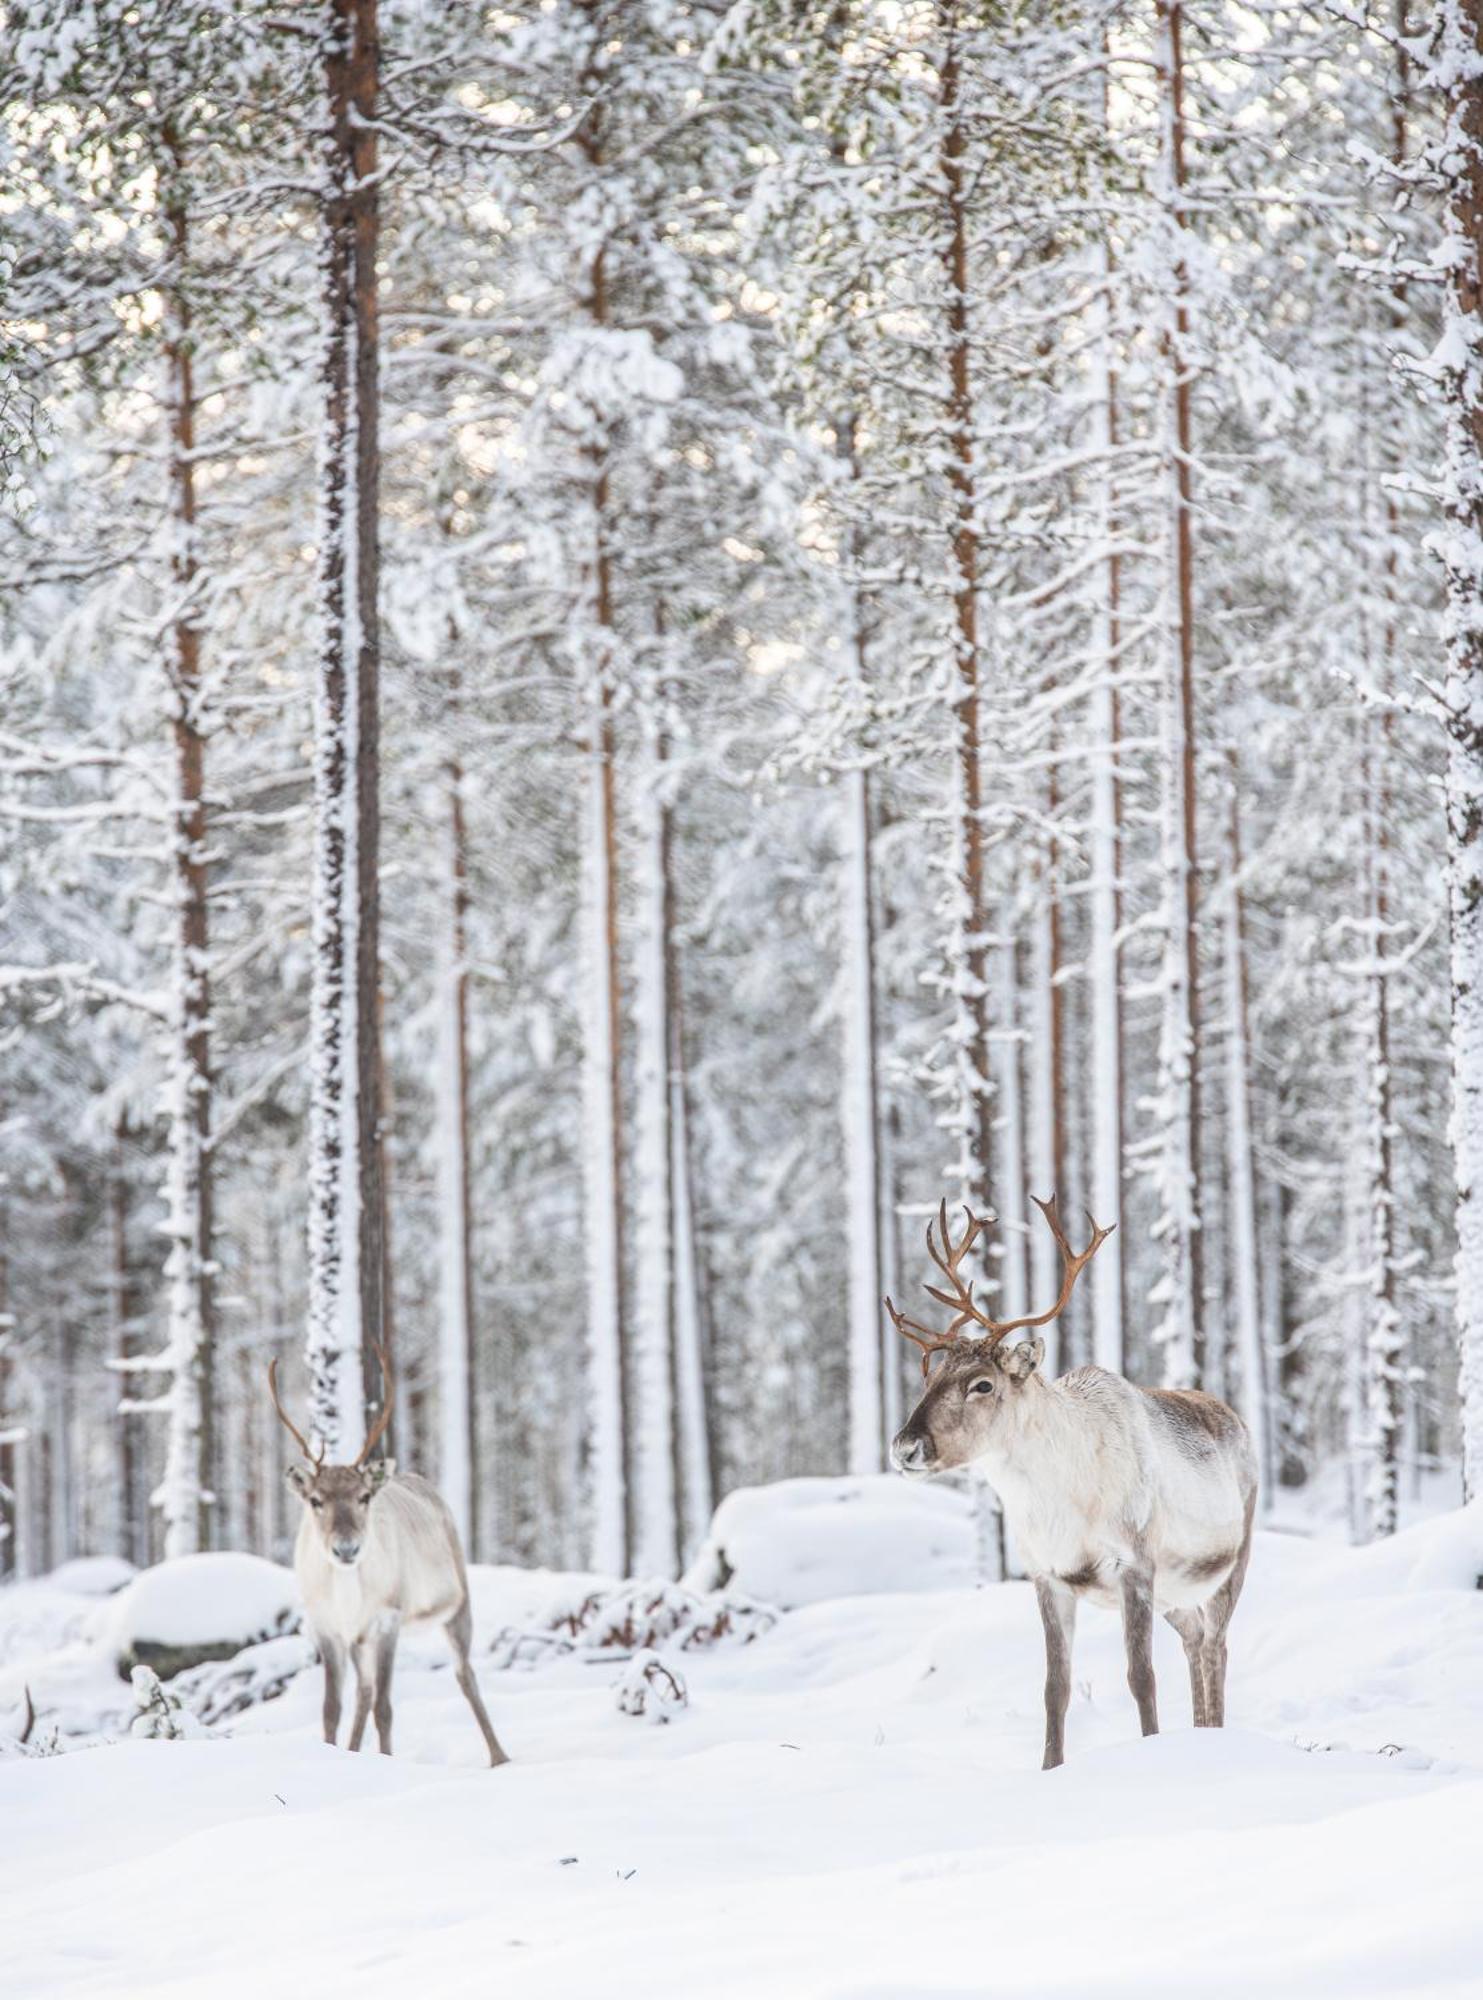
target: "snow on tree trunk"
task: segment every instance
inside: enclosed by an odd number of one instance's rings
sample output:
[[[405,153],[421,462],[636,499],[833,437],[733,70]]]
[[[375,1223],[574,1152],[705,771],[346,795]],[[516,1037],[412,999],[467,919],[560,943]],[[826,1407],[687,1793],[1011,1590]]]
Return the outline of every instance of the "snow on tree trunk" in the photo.
[[[1364,1351],[1365,1431],[1370,1460],[1366,1494],[1367,1528],[1370,1537],[1393,1534],[1397,1529],[1404,1384],[1403,1335],[1396,1295],[1392,1088],[1390,1068],[1390,1002],[1386,947],[1389,922],[1388,847],[1389,794],[1383,779],[1384,740],[1389,730],[1382,728],[1380,745],[1372,745],[1367,760],[1366,919],[1363,933],[1370,947],[1361,1015],[1367,1193],[1369,1310]]]
[[[470,1561],[477,1560],[475,1380],[469,1150],[467,999],[467,875],[462,762],[455,754],[448,759],[444,771],[443,925],[437,974],[439,1035],[436,1086],[436,1141],[440,1287],[440,1489],[452,1514]]]
[[[308,1334],[312,1432],[333,1458],[355,1455],[366,1433],[366,1353],[383,1335],[384,1222],[379,1130],[378,909],[378,632],[377,101],[376,0],[325,0],[323,56],[327,104],[321,143],[322,420],[317,588],[321,620],[316,707]]]
[[[1447,447],[1442,499],[1447,522],[1435,540],[1447,577],[1445,718],[1448,736],[1447,807],[1451,948],[1453,1105],[1451,1131],[1456,1177],[1456,1318],[1461,1377],[1464,1490],[1469,1497],[1483,1490],[1483,0],[1440,0],[1430,53],[1431,80],[1444,99],[1447,126],[1436,152],[1448,181],[1448,229],[1436,266],[1448,274],[1443,335],[1432,365],[1446,395]]]
[[[1228,1264],[1233,1267],[1238,1361],[1240,1373],[1240,1408],[1252,1437],[1264,1503],[1269,1506],[1272,1484],[1266,1357],[1264,1351],[1258,1277],[1256,1182],[1250,1106],[1251,1055],[1249,1038],[1239,813],[1239,768],[1234,751],[1229,756],[1230,787],[1226,866],[1225,934],[1223,960],[1226,1011],[1227,1157],[1229,1212]]]
[[[858,1475],[881,1470],[884,1460],[882,1309],[879,1142],[871,805],[869,775],[862,767],[844,773],[841,804],[842,1065],[841,1122],[844,1143],[849,1244],[848,1296],[849,1396],[848,1470]],[[857,688],[863,691],[868,669],[864,608],[857,588],[849,593],[850,670]],[[853,421],[845,419],[840,426],[851,466],[855,465]]]
[[[1191,376],[1185,198],[1181,0],[1159,0],[1157,65],[1161,116],[1160,172],[1169,249],[1167,319],[1162,348],[1164,369],[1162,463],[1167,492],[1167,569],[1164,646],[1159,695],[1161,812],[1160,818],[1164,937],[1157,1115],[1160,1137],[1158,1234],[1165,1269],[1153,1296],[1164,1312],[1153,1339],[1164,1350],[1164,1380],[1171,1386],[1199,1385],[1202,1365],[1201,1313],[1199,1035],[1197,968],[1197,844],[1191,445]]]
[[[1092,1112],[1091,1209],[1101,1222],[1116,1222],[1122,1209],[1123,1085],[1121,965],[1118,936],[1121,920],[1121,827],[1119,661],[1121,638],[1121,583],[1115,478],[1111,457],[1118,443],[1117,390],[1106,293],[1097,306],[1092,449],[1102,460],[1099,473],[1104,551],[1092,624],[1091,645],[1096,674],[1088,706],[1092,743],[1089,905],[1090,1060]],[[1091,1266],[1094,1361],[1115,1373],[1124,1368],[1122,1233],[1114,1229]],[[1101,275],[1105,286],[1111,282],[1111,253],[1104,250]]]
[[[882,1380],[879,1168],[869,780],[864,770],[852,770],[844,776],[842,808],[843,1045],[842,1105],[849,1240],[849,1407],[848,1470],[857,1475],[881,1470],[884,1446]]]
[[[1026,1191],[1032,1172],[1027,1160],[1024,1078],[1026,1041],[1021,1026],[1023,1006],[1020,972],[1021,946],[1012,938],[1002,949],[1003,970],[1000,1006],[1008,1030],[998,1038],[995,1077],[1000,1109],[999,1132],[998,1212],[1001,1224],[996,1270],[999,1304],[1005,1317],[1022,1316],[1028,1311],[1030,1238],[1028,1233]]]
[[[674,1387],[679,1478],[682,1561],[691,1562],[708,1533],[715,1500],[705,1374],[705,1344],[696,1238],[689,1136],[690,1114],[677,943],[673,915],[667,927],[669,989],[671,1186],[673,1191]]]
[[[987,980],[989,939],[982,789],[981,696],[982,667],[979,634],[979,537],[969,314],[969,241],[966,136],[960,117],[961,63],[955,20],[951,18],[940,76],[940,107],[945,133],[942,147],[943,247],[947,326],[946,449],[953,508],[952,543],[954,636],[958,692],[952,708],[956,776],[952,911],[954,933],[950,958],[955,1017],[950,1030],[956,1084],[948,1121],[959,1147],[951,1169],[967,1201],[985,1215],[989,1212],[992,1105]]]
[[[586,1462],[590,1512],[590,1561],[594,1568],[612,1574],[628,1574],[631,1539],[626,1357],[622,1305],[619,1037],[620,1033],[613,738],[609,690],[602,679],[591,694],[591,745],[587,760],[584,850],[585,1008],[583,1067],[585,1126],[583,1157],[588,1296],[587,1343],[588,1391]]]
[[[209,1544],[213,1443],[214,1329],[210,1141],[212,1094],[209,1049],[208,871],[195,476],[194,330],[187,290],[189,244],[186,212],[177,194],[165,209],[174,270],[165,298],[169,317],[165,358],[170,431],[170,583],[174,606],[166,668],[175,778],[170,839],[175,957],[170,992],[166,1199],[166,1343],[163,1361],[170,1371],[165,1466],[154,1500],[162,1515],[166,1558],[195,1552]],[[167,132],[166,141],[178,190],[182,168],[181,155]]]
[[[1057,1154],[1053,975],[1056,939],[1047,863],[1038,863],[1034,886],[1026,1045],[1028,1081],[1027,1156],[1030,1188],[1043,1199],[1057,1192]],[[1059,1256],[1050,1231],[1042,1226],[1029,1230],[1029,1294],[1040,1309],[1058,1295]],[[1049,1378],[1060,1372],[1062,1361],[1062,1334],[1058,1320],[1041,1329],[1046,1345],[1044,1369]]]
[[[669,812],[665,793],[667,747],[660,690],[655,688],[645,720],[648,769],[638,803],[639,828],[635,852],[638,892],[635,1003],[636,1051],[636,1281],[633,1344],[635,1451],[633,1506],[634,1568],[642,1576],[674,1577],[679,1569],[675,1401],[674,1149],[670,1127],[672,1104],[669,1074],[672,1048],[667,928],[669,921]]]

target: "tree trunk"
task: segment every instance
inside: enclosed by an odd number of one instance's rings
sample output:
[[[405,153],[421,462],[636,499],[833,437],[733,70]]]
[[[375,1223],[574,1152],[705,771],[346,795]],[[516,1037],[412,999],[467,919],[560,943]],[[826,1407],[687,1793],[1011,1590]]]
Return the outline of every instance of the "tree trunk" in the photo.
[[[109,1226],[111,1242],[111,1267],[109,1297],[110,1344],[115,1357],[126,1364],[137,1354],[138,1344],[133,1322],[133,1294],[129,1247],[129,1191],[125,1155],[127,1128],[122,1118],[116,1123],[109,1187]],[[117,1417],[118,1514],[119,1518],[118,1553],[140,1568],[149,1560],[147,1497],[144,1491],[145,1470],[138,1418],[128,1407],[129,1369],[121,1376],[125,1387]]]
[[[590,1560],[594,1569],[628,1575],[633,1554],[632,1365],[624,1296],[626,1217],[623,1195],[621,974],[613,685],[615,616],[611,548],[611,493],[605,446],[592,446],[590,612],[595,636],[586,692],[590,711],[584,856],[586,951],[586,1012],[583,1073],[585,1124],[583,1155],[588,1291],[585,1463],[590,1514]],[[588,311],[593,326],[605,327],[611,316],[605,248],[599,247],[591,264]],[[599,175],[604,164],[601,116],[593,110],[580,140],[590,168]]]
[[[165,134],[175,185],[167,198],[166,221],[172,249],[173,280],[166,293],[171,515],[172,519],[171,590],[175,606],[166,667],[175,758],[175,789],[171,838],[175,939],[168,1105],[167,1237],[167,1358],[171,1372],[165,1469],[158,1496],[167,1558],[209,1546],[215,1451],[214,1385],[216,1336],[213,1283],[208,869],[199,617],[192,312],[186,287],[189,268],[188,220],[182,198],[183,160],[172,133]]]
[[[14,1373],[10,1344],[15,1323],[9,1309],[9,1268],[5,1245],[8,1217],[0,1203],[0,1582],[11,1580],[20,1572],[18,1485],[16,1449],[20,1427],[12,1404]]]
[[[1110,299],[1104,296],[1099,308],[1093,412],[1093,448],[1105,457],[1099,471],[1105,553],[1093,621],[1092,650],[1099,671],[1089,700],[1093,749],[1090,845],[1090,963],[1092,1144],[1091,1209],[1102,1223],[1118,1221],[1122,1206],[1123,1094],[1123,1032],[1120,947],[1122,846],[1120,760],[1121,582],[1115,478],[1110,456],[1118,442],[1118,392],[1110,324]],[[1093,1360],[1116,1374],[1125,1367],[1122,1232],[1114,1230],[1092,1264]],[[1111,286],[1111,251],[1103,247],[1103,278]]]
[[[1044,1198],[1058,1191],[1057,1048],[1054,978],[1057,939],[1048,860],[1042,857],[1033,862],[1030,971],[1025,1049],[1028,1092],[1027,1164],[1029,1189]],[[1035,1226],[1028,1233],[1029,1297],[1039,1310],[1055,1298],[1058,1290],[1059,1258],[1053,1237],[1044,1226]],[[1052,1378],[1064,1365],[1062,1328],[1055,1320],[1042,1330],[1046,1342],[1045,1373]]]
[[[441,1423],[440,1484],[470,1561],[478,1560],[477,1448],[468,1090],[467,872],[463,765],[456,750],[446,761],[444,771],[443,925],[439,969],[439,1038],[437,1090],[441,1366],[438,1379]],[[449,707],[457,727],[456,690]]]
[[[1432,45],[1433,78],[1446,104],[1446,131],[1437,151],[1449,162],[1449,230],[1442,267],[1448,272],[1446,324],[1441,350],[1453,356],[1442,378],[1447,396],[1447,458],[1443,493],[1449,531],[1440,540],[1448,587],[1445,717],[1448,735],[1447,807],[1451,948],[1453,1109],[1452,1124],[1457,1196],[1456,1322],[1460,1355],[1464,1492],[1470,1497],[1483,1490],[1483,564],[1478,553],[1483,546],[1483,0],[1441,0]]]
[[[875,927],[872,880],[872,811],[869,775],[862,766],[843,775],[841,809],[841,911],[843,1002],[841,1121],[844,1140],[848,1226],[849,1472],[864,1475],[882,1469],[885,1448],[880,1217],[879,1125],[875,977]],[[857,688],[863,691],[868,681],[868,640],[862,596],[852,574],[848,590],[850,672]],[[853,476],[858,476],[853,418],[840,421],[840,445]],[[851,572],[858,571],[861,553],[857,533],[851,545]]]
[[[1188,287],[1182,240],[1186,232],[1181,0],[1158,0],[1158,78],[1161,108],[1163,194],[1172,251],[1168,320],[1162,349],[1165,379],[1163,460],[1168,499],[1168,603],[1160,707],[1161,836],[1165,926],[1159,1095],[1162,1145],[1161,1169],[1164,1323],[1155,1336],[1164,1349],[1164,1380],[1171,1386],[1199,1386],[1203,1368],[1203,1279],[1200,1234],[1200,1034],[1197,955],[1198,883],[1194,661],[1191,374]]]
[[[715,1478],[707,1387],[707,1342],[697,1241],[690,1136],[691,1119],[678,935],[675,920],[673,869],[665,876],[670,913],[666,926],[670,1034],[670,1133],[672,1150],[674,1315],[674,1388],[681,1524],[681,1558],[688,1563],[709,1530],[714,1503]]]
[[[661,665],[650,678],[648,713],[643,719],[649,765],[638,804],[639,826],[635,857],[639,896],[636,980],[637,1204],[636,1229],[637,1279],[633,1347],[636,1433],[636,1484],[633,1497],[635,1570],[645,1576],[673,1577],[678,1570],[680,1532],[676,1425],[677,1351],[676,1347],[675,1136],[673,1132],[671,986],[670,808],[665,792],[669,746]]]
[[[321,624],[317,698],[308,1340],[312,1430],[333,1458],[354,1456],[366,1434],[365,1353],[382,1340],[384,1311],[384,1202],[380,1153],[378,988],[379,730],[378,550],[377,155],[378,40],[375,0],[325,0],[323,57],[327,103],[321,153],[322,427],[318,590]]]
[[[1022,1028],[1025,1010],[1021,965],[1024,950],[1013,936],[1002,948],[1003,978],[999,1005],[1008,1030],[997,1039],[1001,1057],[996,1065],[996,1083],[1001,1107],[998,1186],[1002,1192],[997,1206],[1002,1225],[996,1271],[999,1305],[1005,1317],[1019,1317],[1028,1312],[1030,1243],[1027,1221],[1026,1189],[1035,1172],[1027,1146],[1025,1106],[1026,1037]]]
[[[1265,1506],[1270,1504],[1272,1485],[1267,1379],[1258,1278],[1256,1179],[1250,1108],[1250,1054],[1239,807],[1239,769],[1235,751],[1228,753],[1230,778],[1224,960],[1226,987],[1227,1077],[1227,1121],[1230,1230],[1228,1261],[1234,1268],[1237,1345],[1241,1383],[1240,1407],[1252,1438]]]
[[[942,149],[942,250],[946,283],[947,453],[953,512],[952,543],[955,661],[959,692],[952,710],[957,783],[955,845],[957,924],[953,971],[958,1014],[953,1037],[960,1081],[954,1116],[960,1149],[955,1168],[965,1200],[985,1214],[991,1206],[989,1180],[992,1138],[991,1068],[988,969],[989,934],[982,787],[981,713],[982,679],[978,600],[980,551],[970,330],[967,136],[961,121],[962,78],[955,5],[946,7],[947,42],[940,73],[940,113],[945,125]]]

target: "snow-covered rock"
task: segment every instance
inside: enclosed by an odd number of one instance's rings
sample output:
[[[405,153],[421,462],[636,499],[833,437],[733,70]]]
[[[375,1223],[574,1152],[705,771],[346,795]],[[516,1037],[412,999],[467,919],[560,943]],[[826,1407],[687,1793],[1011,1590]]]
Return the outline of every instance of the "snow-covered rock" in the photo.
[[[681,1583],[689,1590],[705,1593],[730,1588],[783,1610],[854,1595],[970,1587],[976,1580],[976,1536],[971,1499],[957,1488],[881,1476],[799,1478],[731,1492],[716,1510],[707,1539]]]
[[[51,1573],[49,1581],[54,1588],[74,1596],[97,1598],[111,1596],[126,1586],[138,1573],[134,1565],[121,1557],[110,1555],[97,1555],[76,1558],[61,1565]]]
[[[164,1679],[203,1662],[232,1658],[245,1647],[293,1630],[301,1612],[292,1571],[249,1553],[217,1552],[178,1557],[142,1572],[111,1602],[100,1638],[121,1676],[127,1679],[136,1664],[148,1665]]]

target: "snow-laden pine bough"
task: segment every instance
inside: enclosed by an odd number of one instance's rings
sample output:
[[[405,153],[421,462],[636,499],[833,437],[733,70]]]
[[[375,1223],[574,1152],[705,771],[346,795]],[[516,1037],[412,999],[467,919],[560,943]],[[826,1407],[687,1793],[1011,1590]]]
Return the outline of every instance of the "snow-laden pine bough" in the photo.
[[[1082,1252],[1071,1250],[1052,1198],[1038,1203],[1061,1252],[1064,1279],[1056,1304],[1036,1315],[994,1322],[978,1307],[959,1267],[986,1224],[965,1207],[966,1229],[954,1245],[944,1203],[939,1207],[940,1251],[929,1224],[927,1250],[946,1283],[925,1289],[955,1315],[944,1331],[908,1319],[885,1301],[897,1331],[920,1346],[927,1390],[891,1445],[894,1464],[905,1474],[926,1475],[977,1462],[999,1495],[1009,1529],[1035,1583],[1047,1653],[1045,1769],[1062,1763],[1076,1602],[1082,1596],[1122,1611],[1129,1679],[1145,1736],[1158,1732],[1151,1618],[1158,1609],[1180,1635],[1189,1662],[1195,1726],[1223,1726],[1227,1630],[1247,1568],[1257,1487],[1256,1463],[1246,1426],[1228,1405],[1201,1391],[1141,1388],[1099,1367],[1080,1367],[1051,1382],[1038,1372],[1045,1344],[1038,1334],[1004,1352],[1009,1332],[1048,1324],[1064,1310],[1080,1273],[1111,1231],[1088,1218],[1093,1234]],[[936,1352],[948,1358],[933,1374],[929,1363]],[[970,1324],[982,1334],[961,1337]]]
[[[416,1474],[397,1474],[394,1460],[370,1458],[392,1416],[394,1382],[385,1351],[377,1344],[384,1384],[383,1407],[357,1458],[350,1465],[326,1465],[286,1414],[278,1393],[275,1359],[269,1366],[269,1385],[275,1409],[304,1455],[306,1465],[290,1467],[287,1481],[305,1504],[293,1559],[306,1614],[325,1665],[323,1728],[326,1742],[336,1743],[347,1655],[356,1668],[357,1698],[348,1748],[358,1752],[373,1704],[380,1751],[391,1754],[393,1668],[399,1632],[404,1623],[442,1623],[453,1652],[457,1681],[476,1718],[493,1768],[507,1761],[487,1714],[470,1661],[472,1618],[464,1554],[451,1512],[434,1487]]]

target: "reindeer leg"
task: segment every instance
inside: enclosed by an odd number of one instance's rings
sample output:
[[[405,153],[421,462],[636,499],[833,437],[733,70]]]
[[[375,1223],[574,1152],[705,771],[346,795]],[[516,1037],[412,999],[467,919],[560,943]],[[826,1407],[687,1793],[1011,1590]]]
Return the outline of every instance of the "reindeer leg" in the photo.
[[[352,1653],[357,1682],[356,1703],[348,1746],[351,1752],[359,1752],[372,1705],[374,1686],[374,1659],[370,1643],[363,1638],[355,1642]]]
[[[1224,1704],[1227,1657],[1226,1632],[1242,1589],[1250,1555],[1255,1505],[1255,1494],[1248,1500],[1242,1545],[1232,1572],[1204,1608],[1204,1637],[1203,1660],[1207,1694],[1207,1726],[1218,1728],[1224,1727]]]
[[[1046,1660],[1045,1705],[1046,1724],[1043,1769],[1057,1768],[1064,1760],[1064,1728],[1071,1687],[1071,1657],[1076,1611],[1075,1594],[1052,1578],[1036,1577],[1035,1589],[1044,1629]]]
[[[322,1717],[324,1741],[332,1746],[336,1744],[342,1708],[342,1691],[346,1661],[345,1649],[338,1638],[321,1633],[315,1634],[324,1665],[324,1684]]]
[[[498,1741],[486,1710],[478,1684],[470,1662],[470,1649],[472,1637],[472,1617],[468,1598],[466,1594],[460,1608],[444,1626],[454,1655],[457,1682],[469,1705],[481,1731],[489,1757],[490,1767],[495,1768],[509,1761]]]
[[[391,1755],[392,1711],[392,1686],[395,1657],[399,1634],[399,1619],[392,1613],[386,1616],[376,1635],[375,1661],[374,1711],[380,1754]]]
[[[1180,1636],[1184,1647],[1190,1675],[1194,1727],[1208,1726],[1208,1695],[1206,1683],[1203,1651],[1206,1632],[1203,1610],[1172,1610],[1165,1614],[1167,1621]]]
[[[1152,1660],[1152,1576],[1146,1571],[1124,1569],[1121,1575],[1122,1606],[1129,1685],[1138,1707],[1142,1733],[1146,1736],[1158,1733],[1155,1678]]]

